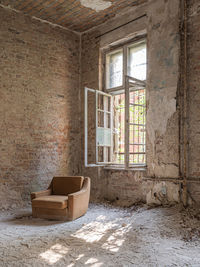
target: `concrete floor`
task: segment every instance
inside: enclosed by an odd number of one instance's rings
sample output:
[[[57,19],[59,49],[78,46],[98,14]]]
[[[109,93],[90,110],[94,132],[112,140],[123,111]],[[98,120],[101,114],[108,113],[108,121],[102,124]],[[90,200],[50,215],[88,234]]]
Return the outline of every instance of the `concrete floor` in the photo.
[[[10,212],[2,212],[0,216],[0,266],[66,266],[70,267],[75,266],[111,266],[115,267],[120,266],[200,266],[200,213],[196,210],[191,210],[185,211],[180,207],[154,208],[149,210],[146,206],[140,207],[134,207],[126,209],[117,208],[104,205],[96,205],[92,204],[89,209],[86,215],[72,222],[59,222],[34,219],[31,216],[30,210],[23,210],[16,213]]]

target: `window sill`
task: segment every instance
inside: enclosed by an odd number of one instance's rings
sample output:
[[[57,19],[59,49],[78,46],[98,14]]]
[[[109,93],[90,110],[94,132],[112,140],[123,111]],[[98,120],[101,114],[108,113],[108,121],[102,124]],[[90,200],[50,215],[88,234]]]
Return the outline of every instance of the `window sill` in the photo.
[[[113,164],[108,165],[102,164],[103,165],[99,164],[89,164],[84,166],[87,168],[91,168],[93,167],[98,168],[102,168],[106,170],[111,170],[128,171],[146,171],[147,167],[146,165],[139,165],[131,166],[128,168],[127,168],[123,165],[111,165]]]
[[[127,168],[124,166],[111,165],[109,166],[104,166],[104,169],[107,170],[114,170],[129,171],[146,171],[147,166],[132,166],[128,168]]]

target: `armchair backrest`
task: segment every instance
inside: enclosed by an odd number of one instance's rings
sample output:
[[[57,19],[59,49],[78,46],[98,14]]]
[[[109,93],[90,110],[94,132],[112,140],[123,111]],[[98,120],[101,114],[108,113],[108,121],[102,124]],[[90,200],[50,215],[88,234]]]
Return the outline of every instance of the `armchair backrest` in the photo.
[[[67,195],[75,192],[80,191],[83,185],[84,177],[82,176],[74,176],[70,177],[54,177],[51,184],[52,190],[52,194],[55,195]]]

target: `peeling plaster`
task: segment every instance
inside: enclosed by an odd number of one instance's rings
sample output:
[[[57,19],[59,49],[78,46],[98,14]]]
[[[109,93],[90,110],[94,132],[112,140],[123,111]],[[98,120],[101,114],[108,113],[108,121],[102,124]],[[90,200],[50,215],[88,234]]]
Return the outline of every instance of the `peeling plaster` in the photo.
[[[80,0],[81,4],[82,5],[88,8],[90,8],[96,11],[97,12],[98,12],[105,9],[109,8],[112,4],[110,1],[98,0]]]
[[[180,189],[179,184],[175,184],[170,182],[162,182],[158,183],[155,183],[150,191],[147,193],[146,197],[146,201],[148,205],[162,205],[178,203],[180,202],[180,198],[179,193]]]
[[[168,121],[176,111],[176,100],[175,98],[176,96],[174,92],[176,92],[176,88],[174,87],[170,87],[172,88],[166,88],[165,92],[151,92],[151,99],[152,105],[151,105],[149,110],[148,111],[148,117],[151,118],[155,118],[153,119],[149,119],[148,122],[148,133],[151,143],[154,144],[155,140],[155,132],[159,132],[160,135],[164,135],[167,129],[167,125]],[[168,92],[168,95],[165,95],[166,92]]]

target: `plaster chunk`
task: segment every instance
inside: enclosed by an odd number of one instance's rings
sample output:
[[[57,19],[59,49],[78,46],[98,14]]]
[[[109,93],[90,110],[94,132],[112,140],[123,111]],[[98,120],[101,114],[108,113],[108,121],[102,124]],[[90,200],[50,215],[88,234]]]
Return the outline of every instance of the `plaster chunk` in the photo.
[[[162,205],[179,203],[180,202],[179,191],[179,186],[180,185],[169,182],[157,182],[159,183],[155,183],[149,192],[147,193],[146,197],[146,201],[148,205]]]
[[[98,12],[105,9],[109,8],[112,4],[110,1],[98,0],[80,0],[81,4],[82,5],[88,8],[90,8],[96,11],[97,12]]]

